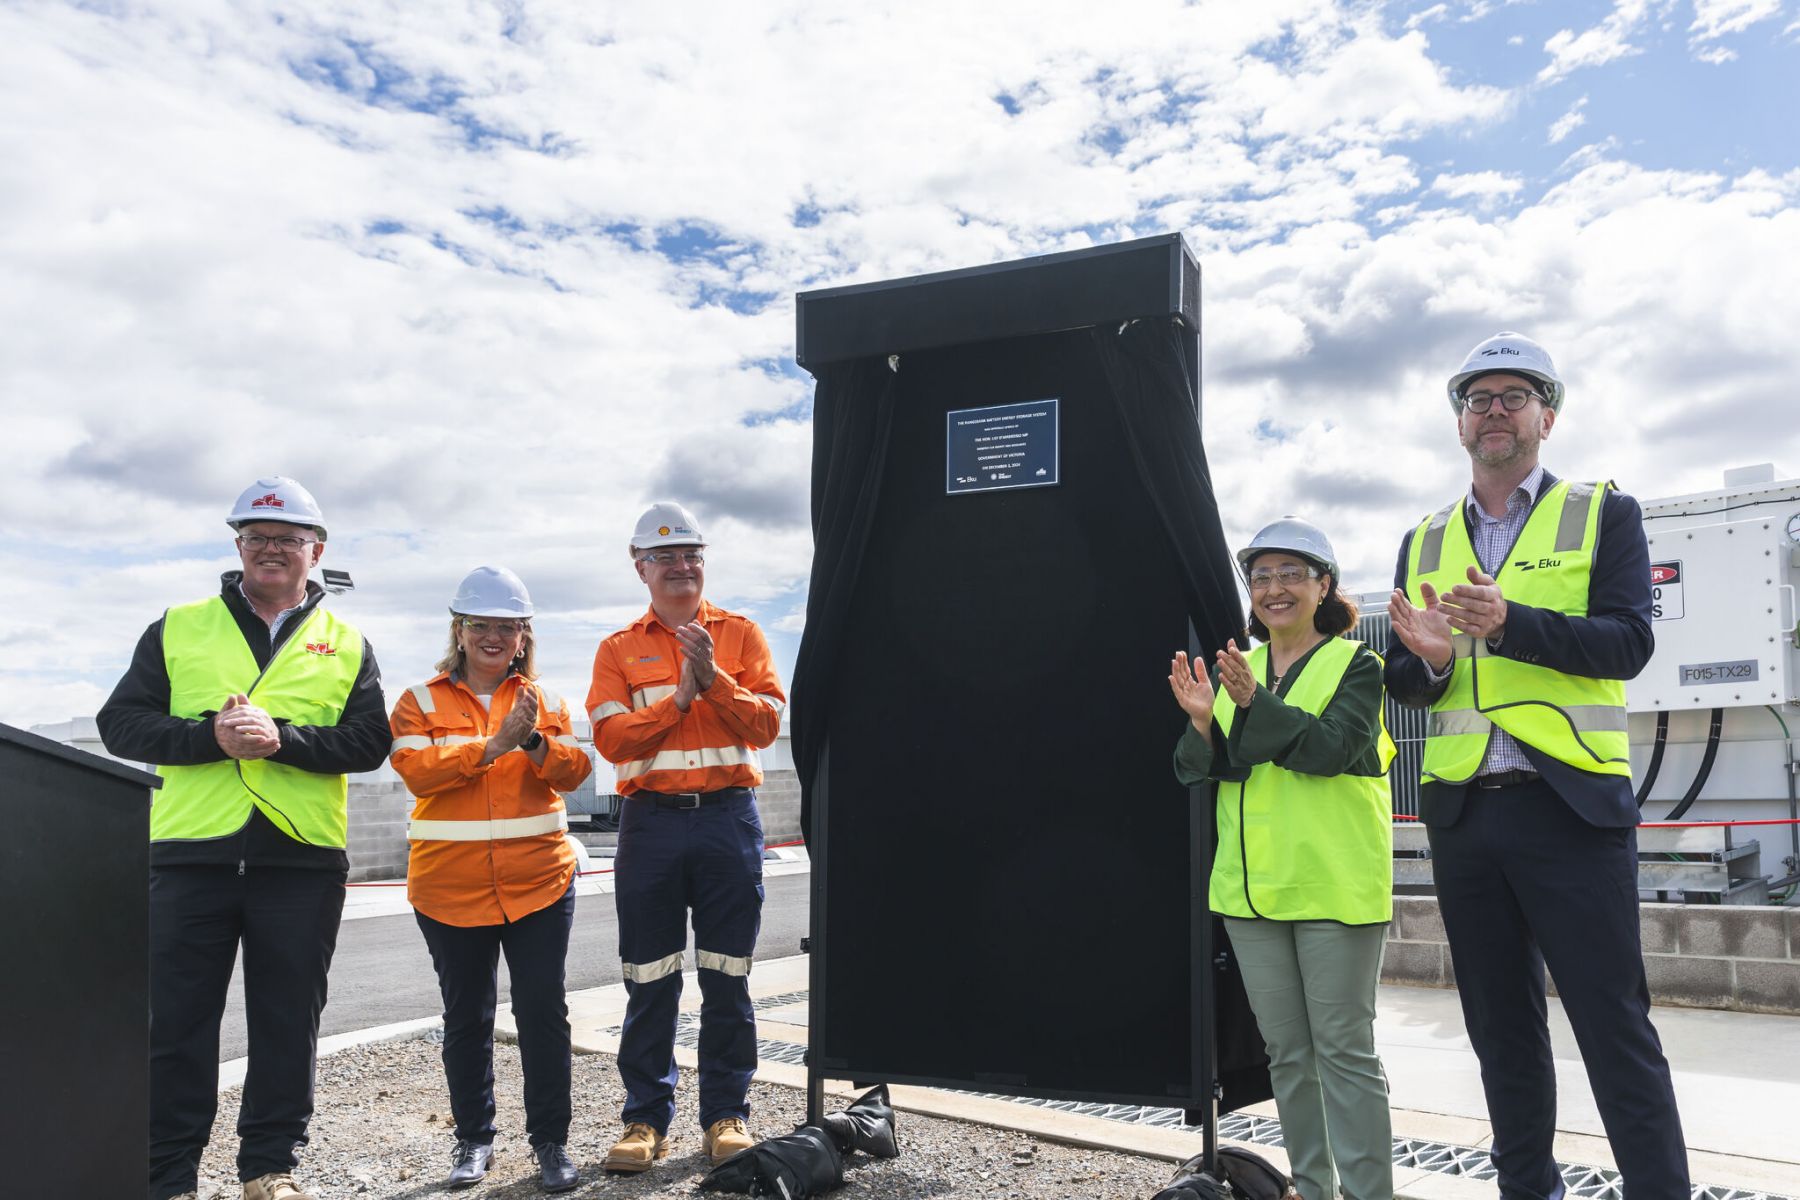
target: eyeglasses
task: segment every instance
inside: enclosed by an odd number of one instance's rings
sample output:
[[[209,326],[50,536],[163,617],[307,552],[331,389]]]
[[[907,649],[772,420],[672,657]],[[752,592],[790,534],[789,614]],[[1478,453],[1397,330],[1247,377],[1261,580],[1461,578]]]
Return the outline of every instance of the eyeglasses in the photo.
[[[1520,388],[1509,388],[1497,394],[1483,391],[1469,393],[1462,398],[1462,405],[1466,411],[1476,414],[1488,413],[1497,398],[1506,412],[1515,412],[1523,409],[1531,399],[1544,400],[1542,396],[1535,392]]]
[[[700,565],[704,563],[704,553],[698,550],[682,551],[669,551],[665,550],[647,553],[641,556],[640,561],[652,563],[660,567],[667,567],[679,562],[684,565]]]
[[[510,638],[516,636],[529,627],[523,623],[511,621],[490,621],[477,618],[466,618],[461,618],[462,626],[479,637],[494,633],[503,638]]]
[[[259,551],[272,544],[283,552],[291,554],[299,552],[305,547],[316,543],[317,539],[310,539],[293,535],[267,536],[254,534],[238,535],[237,542],[241,547],[253,553]]]
[[[1308,579],[1319,577],[1320,571],[1315,568],[1289,564],[1274,571],[1262,570],[1254,571],[1248,577],[1248,585],[1251,592],[1266,591],[1274,582],[1279,581],[1284,587],[1293,587]]]

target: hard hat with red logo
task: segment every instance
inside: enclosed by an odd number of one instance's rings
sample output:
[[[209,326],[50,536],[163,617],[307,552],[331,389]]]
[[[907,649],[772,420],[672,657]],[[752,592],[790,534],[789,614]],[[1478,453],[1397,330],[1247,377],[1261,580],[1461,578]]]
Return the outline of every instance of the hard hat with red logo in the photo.
[[[263,521],[280,522],[313,527],[322,541],[326,540],[327,530],[319,506],[311,494],[295,480],[281,476],[261,477],[239,496],[227,520],[228,524],[235,530],[248,523]]]
[[[1447,389],[1451,406],[1459,415],[1462,411],[1462,393],[1469,383],[1485,374],[1508,373],[1532,379],[1540,385],[1546,406],[1559,414],[1564,397],[1563,384],[1549,355],[1538,343],[1516,332],[1501,332],[1481,342],[1468,353],[1461,368],[1448,382]]]
[[[533,617],[534,610],[526,587],[516,574],[504,567],[480,566],[468,573],[460,584],[450,609],[453,614],[467,616],[510,617],[523,619]]]
[[[653,504],[639,519],[630,543],[630,549],[634,556],[637,551],[667,546],[684,545],[704,546],[706,541],[691,513],[678,503],[667,501]]]

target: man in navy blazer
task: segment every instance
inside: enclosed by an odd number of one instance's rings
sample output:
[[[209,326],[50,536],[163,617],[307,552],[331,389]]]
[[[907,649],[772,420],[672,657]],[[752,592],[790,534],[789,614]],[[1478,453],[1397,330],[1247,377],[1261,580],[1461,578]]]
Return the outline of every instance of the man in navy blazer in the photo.
[[[1553,1158],[1555,1079],[1546,1014],[1544,969],[1547,964],[1579,1044],[1599,1110],[1630,1200],[1689,1200],[1690,1189],[1684,1141],[1667,1062],[1653,1026],[1639,934],[1635,827],[1639,818],[1629,774],[1572,766],[1565,744],[1580,744],[1583,734],[1514,720],[1527,737],[1502,730],[1496,718],[1434,725],[1463,734],[1459,751],[1473,774],[1456,783],[1457,771],[1422,783],[1421,815],[1431,843],[1435,881],[1468,1033],[1479,1060],[1494,1136],[1490,1152],[1506,1200],[1559,1200],[1564,1188]],[[1563,385],[1543,348],[1519,335],[1505,332],[1478,345],[1448,385],[1460,441],[1471,457],[1473,480],[1466,497],[1408,535],[1399,551],[1385,679],[1390,695],[1403,706],[1451,708],[1454,684],[1498,658],[1546,670],[1514,673],[1514,690],[1542,680],[1543,698],[1505,697],[1559,715],[1589,712],[1617,750],[1610,771],[1622,771],[1623,689],[1613,688],[1617,706],[1572,704],[1560,698],[1638,675],[1653,651],[1649,558],[1639,505],[1630,497],[1601,485],[1597,536],[1589,525],[1583,549],[1591,551],[1584,614],[1507,600],[1532,591],[1531,560],[1514,558],[1529,521],[1544,500],[1578,511],[1537,459],[1562,407]],[[1444,592],[1419,579],[1414,540],[1445,542],[1443,526],[1459,521],[1452,543],[1476,553],[1463,581]],[[1470,702],[1481,713],[1498,712],[1492,694]],[[1547,509],[1527,539],[1542,538],[1553,514]],[[1488,740],[1470,751],[1470,730],[1481,730]]]

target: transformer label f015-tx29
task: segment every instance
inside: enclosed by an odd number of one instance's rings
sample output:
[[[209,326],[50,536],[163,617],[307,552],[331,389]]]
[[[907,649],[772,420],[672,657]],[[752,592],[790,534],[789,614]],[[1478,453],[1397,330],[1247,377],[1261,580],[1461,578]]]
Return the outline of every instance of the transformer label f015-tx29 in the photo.
[[[1759,678],[1759,666],[1756,659],[1679,665],[1680,685],[1685,686],[1753,682]]]

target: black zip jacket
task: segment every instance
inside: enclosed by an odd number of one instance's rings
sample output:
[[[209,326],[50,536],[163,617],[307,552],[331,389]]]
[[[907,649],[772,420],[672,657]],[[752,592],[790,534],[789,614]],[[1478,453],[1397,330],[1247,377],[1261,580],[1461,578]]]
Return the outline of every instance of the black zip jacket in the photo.
[[[130,665],[95,719],[106,750],[122,759],[155,765],[196,765],[227,760],[214,735],[212,710],[195,721],[169,715],[171,690],[163,648],[163,619],[156,620],[140,637]],[[360,669],[340,720],[335,726],[304,726],[277,719],[282,744],[271,761],[322,774],[349,774],[377,769],[390,752],[391,736],[375,655],[365,637]],[[151,843],[151,865],[230,864],[348,870],[348,856],[343,849],[308,845],[293,839],[254,807],[243,828],[226,837],[196,841],[160,841]],[[221,595],[260,668],[266,668],[283,643],[302,626],[325,595],[320,585],[308,580],[304,606],[283,624],[281,639],[272,641],[268,625],[253,611],[239,589],[242,571],[229,571],[221,577]]]

